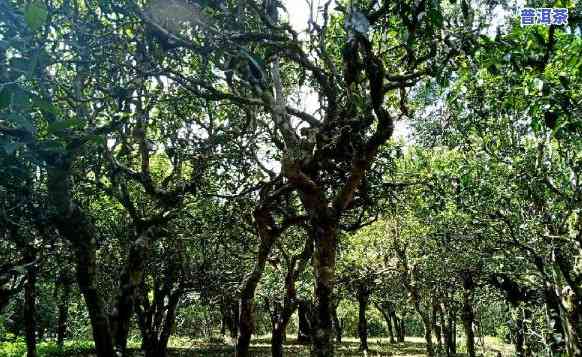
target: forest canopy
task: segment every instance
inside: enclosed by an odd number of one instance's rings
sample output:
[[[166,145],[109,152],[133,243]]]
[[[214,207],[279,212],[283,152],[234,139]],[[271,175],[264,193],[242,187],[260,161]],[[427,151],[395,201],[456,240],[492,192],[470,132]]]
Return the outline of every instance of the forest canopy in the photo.
[[[582,2],[573,1],[349,0],[0,0],[0,356],[170,356],[179,355],[308,355],[322,357],[338,355],[515,355],[582,356]],[[564,23],[523,25],[524,9],[566,9],[568,16]]]

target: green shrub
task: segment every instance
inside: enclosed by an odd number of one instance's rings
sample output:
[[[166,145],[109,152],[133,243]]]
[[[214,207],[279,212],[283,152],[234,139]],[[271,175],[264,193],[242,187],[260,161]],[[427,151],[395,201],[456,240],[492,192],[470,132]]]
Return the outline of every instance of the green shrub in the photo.
[[[509,328],[506,324],[502,324],[495,327],[495,336],[507,343],[511,342],[510,339],[510,333]]]
[[[209,343],[216,344],[221,344],[225,343],[225,339],[224,336],[218,335],[211,335],[209,339]]]
[[[91,341],[75,340],[77,341],[67,341],[62,349],[57,346],[55,342],[41,342],[37,348],[39,357],[59,357],[85,355],[95,352],[94,343]],[[26,344],[21,337],[13,342],[0,342],[0,357],[26,357]]]
[[[0,342],[0,357],[21,357],[25,356],[26,352],[26,345],[21,341],[8,342],[4,341],[5,342]]]

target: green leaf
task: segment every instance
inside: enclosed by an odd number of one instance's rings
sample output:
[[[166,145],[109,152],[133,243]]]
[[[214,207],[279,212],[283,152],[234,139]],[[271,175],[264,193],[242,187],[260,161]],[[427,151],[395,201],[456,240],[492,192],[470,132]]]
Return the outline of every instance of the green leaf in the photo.
[[[442,27],[444,22],[444,18],[441,12],[437,9],[431,8],[428,13],[431,23],[437,27]]]
[[[36,132],[34,125],[29,117],[20,113],[10,113],[7,117],[8,121],[14,123],[16,126],[25,130],[32,134]]]
[[[20,274],[24,274],[27,271],[26,266],[22,265],[18,265],[13,268],[14,270],[15,271]]]
[[[58,108],[57,108],[51,103],[38,96],[34,96],[33,99],[33,104],[36,106],[43,112],[51,113],[55,115],[59,115],[60,114]]]
[[[98,145],[106,145],[106,140],[104,136],[100,135],[92,135],[89,140],[94,143]]]
[[[11,99],[11,103],[14,108],[19,110],[28,109],[30,104],[31,96],[27,91],[18,86],[11,86],[8,90]]]
[[[539,78],[535,78],[533,81],[533,84],[536,89],[541,93],[543,89],[544,85],[544,81]]]
[[[7,108],[10,104],[11,99],[11,95],[8,89],[5,86],[0,92],[0,110]]]
[[[45,6],[42,2],[38,1],[32,1],[26,8],[24,14],[25,21],[31,30],[35,32],[41,29],[46,22],[48,16],[48,12]]]
[[[14,153],[18,146],[18,144],[13,142],[7,142],[2,145],[3,149],[7,155],[11,155]]]
[[[66,152],[66,148],[65,148],[64,144],[61,143],[57,141],[46,141],[42,143],[42,146],[43,150],[56,153],[62,153]]]
[[[65,129],[77,127],[81,124],[80,123],[79,121],[75,119],[66,119],[68,120],[63,120],[54,122],[49,125],[47,129],[49,133],[54,134],[58,132],[62,131]]]
[[[242,48],[239,52],[248,59],[257,70],[260,71],[262,77],[265,78],[265,74],[263,70],[265,66],[263,61],[259,58],[252,55],[246,50]]]

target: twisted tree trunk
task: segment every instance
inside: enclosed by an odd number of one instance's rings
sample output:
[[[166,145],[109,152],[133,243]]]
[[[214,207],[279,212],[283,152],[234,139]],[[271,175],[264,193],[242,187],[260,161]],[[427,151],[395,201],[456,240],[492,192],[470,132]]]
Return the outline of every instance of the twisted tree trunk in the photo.
[[[248,297],[250,293],[246,292],[246,297],[242,297],[239,301],[239,331],[236,346],[236,357],[244,357],[249,356],[249,349],[251,337],[255,327],[255,310],[256,308],[254,298],[254,291],[251,297]]]
[[[432,323],[429,312],[430,308],[424,308],[422,304],[420,292],[419,292],[416,281],[416,265],[409,265],[407,257],[406,249],[396,243],[395,246],[396,251],[403,269],[404,284],[410,295],[415,310],[421,318],[424,329],[424,335],[426,342],[426,350],[427,356],[431,357],[434,356],[434,349],[432,339]]]
[[[273,321],[272,336],[272,353],[273,357],[283,357],[283,346],[286,336],[286,329],[292,315],[297,308],[297,294],[295,284],[300,275],[304,270],[313,253],[313,235],[310,234],[305,243],[303,250],[297,255],[287,261],[288,267],[285,279],[285,295],[282,306],[275,305]]]
[[[120,289],[116,303],[115,313],[110,316],[111,329],[115,344],[116,351],[126,357],[127,342],[131,321],[131,317],[134,313],[137,296],[137,290],[140,285],[143,278],[145,268],[145,264],[150,247],[150,228],[142,227],[138,227],[138,236],[131,244],[126,265],[123,271],[120,281]]]
[[[77,270],[77,278],[80,290],[85,300],[90,318],[97,355],[99,357],[106,357],[115,356],[114,346],[108,317],[105,311],[105,304],[100,295],[97,281],[96,246],[94,240],[81,242],[76,246]]]
[[[317,221],[313,222],[316,239],[316,244],[314,260],[315,277],[316,281],[315,292],[315,299],[314,330],[312,352],[312,356],[321,357],[330,357],[334,355],[334,350],[333,311],[333,305],[335,277],[337,238],[337,221]]]
[[[259,233],[260,245],[252,272],[246,276],[242,286],[239,303],[238,336],[236,346],[236,357],[245,357],[249,356],[249,349],[251,337],[255,327],[255,291],[263,273],[267,259],[271,251],[272,247],[281,231],[275,228],[275,223],[270,211],[260,206],[254,212],[255,221]]]
[[[110,357],[115,355],[114,346],[108,317],[105,312],[105,305],[98,291],[97,282],[97,263],[96,259],[97,241],[94,227],[84,212],[72,198],[70,184],[71,159],[66,157],[55,158],[55,167],[49,167],[47,171],[48,175],[47,185],[49,200],[56,210],[53,220],[60,233],[72,244],[75,254],[77,279],[80,290],[84,298],[89,314],[97,357]]]

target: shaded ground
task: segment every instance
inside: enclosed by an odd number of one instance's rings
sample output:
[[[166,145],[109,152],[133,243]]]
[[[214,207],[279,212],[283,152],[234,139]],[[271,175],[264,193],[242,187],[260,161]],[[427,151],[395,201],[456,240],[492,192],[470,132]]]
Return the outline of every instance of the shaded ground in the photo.
[[[192,357],[196,356],[209,357],[234,356],[234,341],[223,341],[219,339],[209,342],[204,340],[179,337],[173,337],[170,341],[170,357]],[[424,339],[407,336],[405,343],[391,344],[384,338],[369,338],[369,348],[368,357],[381,356],[405,356],[416,357],[425,355]],[[92,341],[71,340],[66,342],[64,350],[58,349],[54,343],[48,343],[44,342],[39,345],[39,357],[94,357],[94,346]],[[478,344],[477,353],[488,357],[497,357],[499,352],[502,356],[514,356],[512,345],[502,344],[498,339],[491,337],[485,337],[485,348]],[[365,356],[359,349],[359,341],[355,338],[344,338],[344,342],[336,346],[336,356]],[[0,357],[23,357],[26,353],[26,346],[24,341],[10,343],[0,343]],[[270,357],[270,335],[253,339],[251,350],[251,357]],[[294,338],[289,337],[285,346],[285,356],[298,357],[309,357],[309,345],[299,345]],[[138,348],[141,342],[133,340],[129,344],[133,357],[142,357],[143,353]],[[463,341],[459,339],[459,353],[463,350]],[[456,356],[466,356],[462,352]]]
[[[381,338],[371,338],[369,341],[369,347],[368,356],[425,356],[425,345],[422,338],[407,337],[405,343],[400,343],[390,344],[387,339]],[[211,357],[233,356],[234,352],[233,346],[228,344],[220,344],[206,343],[199,341],[192,341],[192,345],[178,348],[171,348],[171,357],[183,357],[204,356]],[[485,338],[485,356],[497,356],[498,352],[503,356],[513,356],[513,351],[512,346],[501,343],[495,338]],[[345,338],[343,342],[336,347],[336,356],[364,356],[363,352],[359,351],[359,343],[357,339],[351,338]],[[270,356],[270,346],[269,337],[264,337],[253,340],[251,351],[251,356],[256,357],[265,357]],[[285,347],[285,355],[295,357],[305,357],[309,356],[309,346],[302,345],[298,345],[293,338],[289,338]],[[478,353],[483,353],[483,349],[479,346]],[[465,356],[461,352],[458,356]]]

